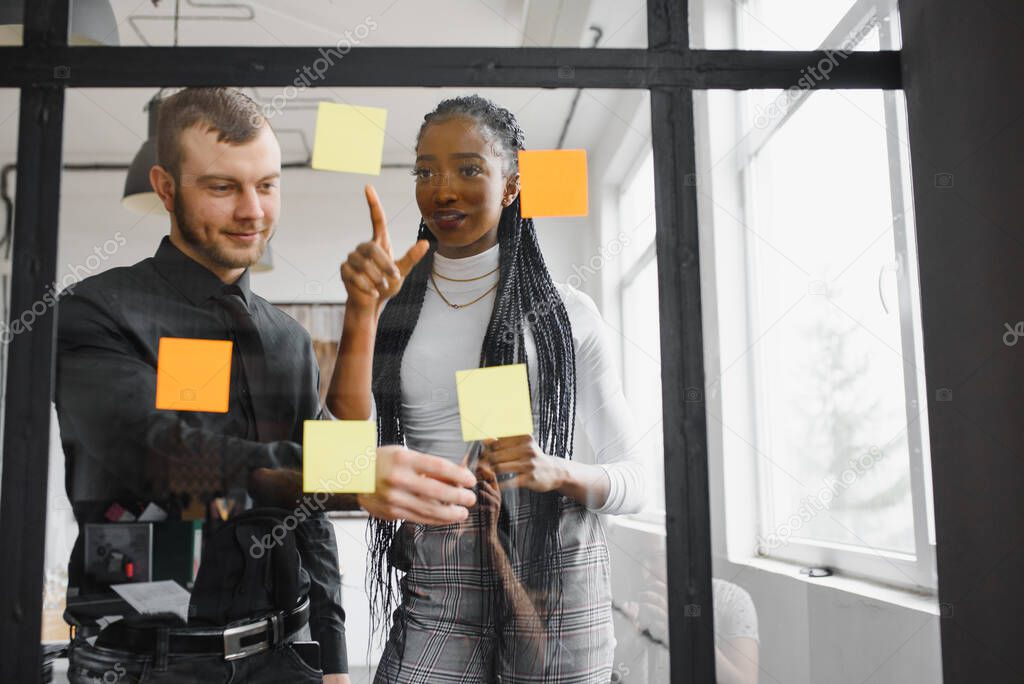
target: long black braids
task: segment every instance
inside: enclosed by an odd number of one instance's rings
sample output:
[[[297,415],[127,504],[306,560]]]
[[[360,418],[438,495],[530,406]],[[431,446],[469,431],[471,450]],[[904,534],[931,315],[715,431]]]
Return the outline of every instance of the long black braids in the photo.
[[[534,429],[539,448],[549,455],[570,459],[573,451],[576,385],[575,357],[570,320],[542,256],[532,219],[522,219],[518,197],[500,213],[498,232],[500,277],[492,312],[480,353],[480,367],[526,362],[525,326],[529,325],[538,357],[533,361],[538,387],[530,387],[538,414]],[[430,240],[431,247],[381,313],[375,344],[372,387],[376,405],[380,445],[405,444],[405,433],[401,411],[401,359],[420,315],[437,241],[421,221],[418,238]],[[513,529],[503,505],[498,526],[513,538],[506,551],[522,574],[519,579],[539,604],[535,607],[549,630],[557,635],[560,631],[561,563],[558,537],[562,496],[557,492],[538,494],[522,490],[530,514],[524,530]],[[524,149],[524,134],[513,114],[484,98],[475,95],[444,100],[425,117],[417,139],[429,125],[454,118],[470,119],[500,147],[507,175],[518,170],[518,150]],[[396,570],[404,570],[402,560],[389,557],[397,529],[397,523],[371,518],[368,536],[370,559],[369,594],[373,632],[378,630],[398,604]],[[500,650],[510,610],[507,593],[499,590],[494,618]]]

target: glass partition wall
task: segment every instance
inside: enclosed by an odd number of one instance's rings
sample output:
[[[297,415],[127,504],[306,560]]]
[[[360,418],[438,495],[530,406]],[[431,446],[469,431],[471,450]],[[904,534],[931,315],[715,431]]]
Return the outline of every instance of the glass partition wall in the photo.
[[[846,674],[823,677],[806,641],[782,635],[783,620],[795,620],[808,632],[834,618],[854,585],[787,590],[819,595],[822,611],[791,615],[764,601],[784,567],[832,568],[863,580],[869,564],[838,562],[835,548],[862,545],[887,552],[891,561],[874,560],[878,582],[926,593],[935,587],[928,547],[927,425],[908,425],[897,409],[917,396],[918,333],[912,228],[882,229],[895,201],[892,159],[900,157],[899,135],[836,140],[834,146],[813,145],[851,107],[902,126],[898,45],[878,3],[839,2],[810,16],[802,34],[771,31],[792,22],[771,3],[595,2],[586,3],[450,2],[428,11],[418,3],[312,3],[300,12],[289,3],[109,3],[113,17],[106,29],[86,25],[63,1],[26,2],[22,46],[0,47],[3,127],[12,201],[8,320],[12,325],[50,290],[153,255],[169,222],[161,207],[137,215],[124,208],[124,184],[133,156],[150,139],[147,104],[179,86],[232,86],[254,98],[272,123],[282,150],[282,211],[271,262],[253,270],[252,287],[305,326],[317,347],[321,374],[329,375],[345,298],[337,265],[370,228],[360,193],[365,181],[377,185],[391,220],[395,246],[413,241],[420,216],[413,197],[416,132],[423,115],[445,97],[478,92],[514,112],[526,134],[527,148],[587,150],[588,216],[537,220],[538,238],[553,279],[581,292],[592,302],[636,432],[631,444],[647,488],[641,506],[599,521],[611,568],[608,602],[616,640],[609,677],[618,682],[862,681]],[[39,671],[39,643],[61,643],[66,560],[75,537],[53,404],[56,310],[42,305],[30,325],[6,337],[1,540],[12,559],[2,570],[3,670],[27,682]],[[385,108],[388,112],[380,176],[324,174],[310,169],[319,101]],[[339,542],[353,679],[371,677],[380,650],[369,634],[364,513],[331,516]],[[850,489],[849,501],[768,549],[785,520],[848,455],[872,455],[872,444],[887,458]],[[858,165],[841,179],[847,196],[864,197],[855,215],[834,216],[839,198],[821,189],[798,221],[784,213],[811,181],[799,169],[843,161]],[[798,324],[758,341],[731,334],[784,312],[804,276],[827,289],[839,273],[850,278],[846,296],[807,291]],[[870,388],[851,397],[876,406],[870,416],[837,402],[844,373]],[[799,365],[823,352],[839,367],[823,381]],[[896,316],[875,312],[863,288],[876,274],[882,305]],[[724,629],[757,613],[761,635]],[[799,410],[830,408],[831,424],[808,419]],[[596,440],[579,415],[580,455]],[[835,56],[849,30],[860,36],[856,47]],[[840,353],[869,356],[872,363],[839,362]],[[801,664],[783,665],[786,654],[802,647]],[[828,69],[827,80],[806,80],[814,67]],[[814,646],[845,652],[838,637]],[[779,575],[747,569],[773,561]],[[741,24],[750,17],[742,38],[723,30]],[[842,307],[862,324],[843,326]],[[873,253],[844,272],[859,250]],[[776,468],[757,455],[777,451]],[[70,38],[98,34],[86,47]],[[937,654],[937,642],[914,653]]]

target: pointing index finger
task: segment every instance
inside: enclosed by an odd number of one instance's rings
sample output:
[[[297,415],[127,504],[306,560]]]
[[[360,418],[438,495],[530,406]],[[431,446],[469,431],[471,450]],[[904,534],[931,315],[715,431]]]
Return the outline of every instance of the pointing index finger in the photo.
[[[391,247],[388,233],[386,216],[375,189],[372,185],[366,185],[364,190],[369,208],[373,235],[373,241],[377,243],[390,254]]]

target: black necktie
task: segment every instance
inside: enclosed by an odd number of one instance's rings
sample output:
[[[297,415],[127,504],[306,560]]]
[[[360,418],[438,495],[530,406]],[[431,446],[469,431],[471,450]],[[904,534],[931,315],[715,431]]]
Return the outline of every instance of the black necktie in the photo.
[[[250,314],[241,295],[241,291],[235,284],[224,287],[224,293],[214,299],[230,313],[233,324],[232,332],[245,376],[245,382],[239,383],[243,397],[243,401],[247,399],[252,408],[255,420],[257,439],[261,440],[267,436],[269,421],[272,417],[272,408],[265,405],[268,391],[265,352],[258,330]]]

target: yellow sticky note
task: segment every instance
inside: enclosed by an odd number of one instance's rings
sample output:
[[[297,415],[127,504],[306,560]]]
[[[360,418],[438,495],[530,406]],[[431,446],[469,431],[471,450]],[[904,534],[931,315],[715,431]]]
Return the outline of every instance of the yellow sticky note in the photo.
[[[214,340],[164,337],[159,340],[155,405],[157,409],[226,413],[228,409],[232,350],[232,342],[228,340]]]
[[[313,169],[380,175],[381,168],[387,110],[382,108],[357,106],[327,102],[319,102],[314,145],[311,163]]]
[[[581,149],[571,150],[521,150],[518,155],[521,186],[521,216],[528,218],[548,216],[586,216],[588,212],[588,191],[586,151]]]
[[[526,364],[516,364],[466,370],[456,372],[457,390],[463,440],[467,442],[490,438],[497,438],[533,434],[532,409],[530,399]]]
[[[303,492],[352,493],[371,493],[375,492],[377,429],[375,421],[365,420],[308,420],[304,422],[303,447]]]

